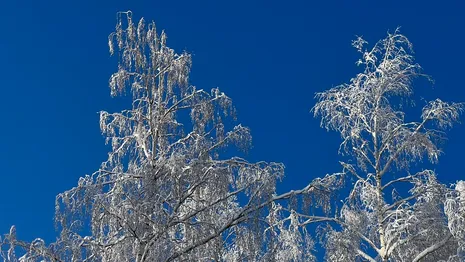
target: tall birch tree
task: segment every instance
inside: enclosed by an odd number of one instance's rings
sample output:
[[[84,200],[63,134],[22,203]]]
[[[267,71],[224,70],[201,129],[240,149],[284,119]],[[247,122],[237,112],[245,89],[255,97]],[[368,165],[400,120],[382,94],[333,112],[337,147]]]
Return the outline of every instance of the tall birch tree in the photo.
[[[429,77],[422,73],[422,68],[414,61],[412,45],[407,38],[397,30],[368,49],[366,40],[358,37],[352,44],[362,54],[357,64],[364,69],[347,83],[317,94],[318,101],[312,110],[315,116],[321,118],[321,127],[340,133],[342,140],[339,150],[348,160],[341,163],[346,180],[345,187],[338,193],[347,195],[342,200],[342,204],[336,204],[330,213],[300,214],[302,226],[318,223],[327,261],[465,261],[465,182],[461,181],[449,187],[439,181],[434,171],[420,168],[418,164],[424,159],[436,164],[441,153],[439,144],[445,137],[445,131],[458,121],[464,104],[443,102],[440,98],[429,102],[422,108],[420,120],[412,122],[406,121],[405,106],[412,102],[414,78]]]
[[[80,178],[77,186],[58,195],[56,199],[56,221],[60,234],[56,242],[48,245],[39,238],[30,243],[17,239],[15,226],[0,242],[4,261],[254,261],[312,261],[310,240],[299,229],[295,215],[283,217],[281,209],[275,202],[306,193],[318,193],[325,183],[311,184],[301,190],[276,195],[276,181],[283,177],[283,164],[262,162],[252,163],[240,157],[225,158],[220,156],[226,148],[247,149],[252,141],[249,129],[240,125],[232,126],[229,120],[235,116],[231,99],[217,88],[207,91],[196,88],[188,83],[192,57],[187,53],[179,54],[167,46],[166,33],[157,34],[155,23],[147,23],[142,19],[135,25],[130,11],[117,14],[116,30],[109,36],[110,53],[118,57],[118,68],[109,81],[112,96],[127,94],[132,97],[131,108],[117,113],[100,112],[100,128],[111,148],[108,158],[95,173]]]

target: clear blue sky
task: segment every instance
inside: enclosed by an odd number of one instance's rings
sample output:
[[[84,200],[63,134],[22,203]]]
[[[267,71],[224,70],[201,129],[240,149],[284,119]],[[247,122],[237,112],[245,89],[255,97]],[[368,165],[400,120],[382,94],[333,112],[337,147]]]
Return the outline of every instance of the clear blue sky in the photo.
[[[417,82],[418,95],[429,99],[437,97],[449,101],[465,101],[465,1],[306,1],[289,0],[285,1],[115,1],[29,1],[2,1],[0,20],[2,31],[0,35],[0,111],[2,115],[0,129],[0,233],[6,233],[12,224],[16,224],[19,237],[29,240],[39,236],[50,242],[55,236],[53,220],[55,195],[75,185],[80,176],[91,173],[97,169],[109,150],[100,134],[97,112],[101,110],[115,111],[124,107],[124,99],[109,98],[108,78],[116,69],[116,59],[108,57],[107,36],[114,29],[116,12],[131,9],[137,19],[143,16],[148,20],[155,20],[158,28],[167,30],[169,45],[179,51],[186,50],[193,54],[192,84],[205,89],[218,86],[232,98],[238,111],[239,122],[251,128],[255,146],[246,157],[252,161],[261,160],[283,162],[286,166],[286,176],[278,191],[302,187],[314,177],[339,171],[337,151],[339,140],[338,134],[325,132],[309,112],[314,103],[313,94],[347,81],[359,71],[355,63],[358,53],[349,45],[356,35],[362,35],[371,43],[383,38],[387,31],[402,25],[401,31],[413,42],[417,60],[436,81],[433,87],[424,81]],[[444,182],[465,178],[465,124],[460,124],[452,130],[444,147],[445,154],[435,168]]]

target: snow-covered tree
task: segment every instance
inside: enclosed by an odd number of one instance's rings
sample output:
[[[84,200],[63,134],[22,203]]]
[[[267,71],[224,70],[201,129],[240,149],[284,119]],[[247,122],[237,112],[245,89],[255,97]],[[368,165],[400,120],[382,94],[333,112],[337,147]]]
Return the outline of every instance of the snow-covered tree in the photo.
[[[167,37],[164,31],[159,35],[153,22],[148,24],[142,19],[134,25],[131,12],[120,12],[118,16],[116,30],[109,37],[110,52],[119,58],[118,71],[111,76],[109,83],[113,97],[127,92],[132,98],[132,108],[116,113],[100,112],[100,127],[112,149],[107,159],[95,173],[80,178],[77,186],[56,196],[56,221],[60,234],[55,243],[47,245],[39,238],[30,243],[16,239],[15,228],[0,241],[1,253],[5,261],[228,261],[307,261],[312,259],[310,252],[312,241],[298,229],[297,215],[283,216],[282,207],[274,202],[305,193],[319,193],[323,183],[309,185],[301,190],[275,195],[275,182],[283,176],[283,165],[279,163],[251,163],[239,157],[221,158],[227,146],[235,145],[240,149],[247,149],[251,138],[249,129],[240,125],[232,126],[232,121],[224,121],[228,116],[234,118],[234,110],[230,98],[216,88],[208,92],[191,86],[188,80],[192,57],[186,53],[178,54],[166,46]],[[17,259],[15,252],[20,253],[21,258]]]
[[[450,187],[439,182],[433,170],[420,169],[418,163],[425,159],[435,164],[441,152],[438,145],[445,136],[445,131],[458,121],[463,105],[458,103],[448,103],[437,99],[425,104],[418,122],[407,122],[404,109],[412,100],[413,80],[418,77],[429,77],[422,73],[420,65],[414,62],[412,46],[408,39],[397,30],[375,44],[372,49],[365,49],[367,42],[361,38],[354,40],[353,45],[362,55],[357,64],[364,69],[347,83],[315,95],[318,101],[312,110],[316,117],[321,117],[321,127],[339,132],[342,138],[339,150],[347,160],[341,163],[345,177],[345,186],[338,194],[346,195],[339,204],[335,202],[331,211],[308,214],[299,214],[301,225],[317,224],[328,261],[465,261],[465,182],[461,181]]]

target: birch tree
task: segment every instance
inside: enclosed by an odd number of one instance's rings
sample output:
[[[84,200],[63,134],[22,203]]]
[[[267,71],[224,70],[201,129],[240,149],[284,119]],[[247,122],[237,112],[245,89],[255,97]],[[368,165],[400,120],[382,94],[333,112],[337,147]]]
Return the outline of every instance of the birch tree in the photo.
[[[276,181],[283,177],[283,164],[262,162],[252,163],[240,157],[225,158],[221,156],[225,148],[248,149],[251,138],[249,129],[240,125],[233,126],[230,121],[235,115],[231,99],[217,88],[207,91],[190,86],[188,77],[191,66],[191,56],[187,53],[178,54],[167,46],[167,37],[165,33],[158,34],[154,22],[146,24],[143,18],[135,25],[130,11],[117,14],[116,30],[109,36],[110,53],[118,57],[118,70],[110,78],[109,83],[112,96],[126,94],[132,97],[131,108],[117,113],[100,112],[100,128],[111,148],[108,158],[95,173],[80,178],[77,186],[58,195],[56,199],[56,221],[60,234],[55,243],[47,245],[39,238],[30,243],[17,239],[15,226],[1,241],[2,255],[5,261],[258,261],[309,261],[313,259],[310,251],[312,241],[299,230],[297,215],[283,216],[282,207],[274,202],[298,195],[322,192],[323,183],[309,185],[301,190],[276,195]]]
[[[370,49],[366,48],[367,42],[359,37],[352,44],[360,53],[362,58],[356,63],[364,69],[348,82],[315,95],[318,102],[312,110],[315,116],[321,118],[321,127],[340,133],[342,140],[339,150],[347,161],[341,163],[346,180],[345,187],[338,193],[347,197],[342,198],[342,204],[335,204],[330,212],[322,213],[300,214],[301,226],[317,224],[328,261],[465,261],[465,182],[460,181],[450,187],[439,182],[434,170],[420,169],[418,163],[425,160],[436,164],[441,153],[439,144],[445,137],[445,131],[458,121],[464,104],[443,102],[440,98],[429,102],[422,108],[420,120],[412,122],[406,121],[406,114],[402,109],[412,101],[414,78],[429,77],[422,73],[422,68],[414,61],[412,45],[407,38],[397,30],[378,42]]]

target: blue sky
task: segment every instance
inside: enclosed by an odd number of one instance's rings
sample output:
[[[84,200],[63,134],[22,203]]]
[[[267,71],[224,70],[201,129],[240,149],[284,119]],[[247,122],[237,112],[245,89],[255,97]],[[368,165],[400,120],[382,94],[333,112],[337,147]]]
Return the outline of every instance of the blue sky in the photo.
[[[106,157],[108,149],[100,133],[97,112],[101,110],[115,111],[125,107],[124,99],[109,97],[108,78],[116,69],[116,60],[108,55],[107,38],[114,28],[116,11],[132,10],[135,18],[144,17],[157,23],[157,28],[167,30],[169,46],[179,51],[186,50],[194,55],[191,82],[199,88],[209,89],[217,86],[232,98],[237,109],[239,122],[251,128],[254,146],[246,157],[252,161],[261,160],[283,162],[286,166],[286,177],[278,187],[280,192],[305,186],[312,178],[339,171],[337,149],[340,141],[338,135],[321,129],[309,111],[314,104],[314,93],[346,82],[358,72],[355,62],[358,54],[349,44],[358,35],[362,35],[372,44],[397,27],[413,42],[417,60],[435,80],[434,86],[422,80],[416,83],[417,95],[429,99],[437,97],[449,101],[465,101],[464,67],[465,55],[465,1],[455,1],[281,1],[2,1],[0,20],[2,31],[0,35],[0,111],[2,115],[0,131],[0,233],[6,233],[12,224],[16,224],[19,237],[28,240],[39,236],[50,242],[55,236],[53,220],[55,195],[76,185],[78,177],[94,172]],[[463,166],[465,159],[465,124],[460,124],[450,131],[440,163],[434,167],[442,180],[450,182],[465,178]]]

